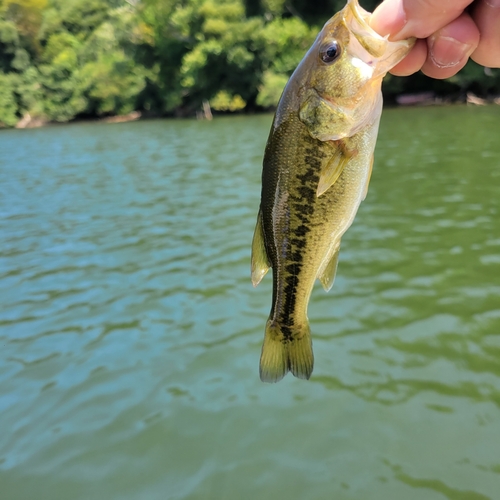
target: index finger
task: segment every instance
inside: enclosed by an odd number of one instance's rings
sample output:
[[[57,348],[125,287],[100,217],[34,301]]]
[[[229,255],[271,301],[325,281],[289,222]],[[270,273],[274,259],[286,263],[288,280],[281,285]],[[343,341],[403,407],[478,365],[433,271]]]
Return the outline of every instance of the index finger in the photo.
[[[471,4],[474,0],[386,0],[373,12],[370,22],[371,27],[381,35],[391,35],[391,39],[396,40],[411,37],[426,38],[459,17],[467,7]]]

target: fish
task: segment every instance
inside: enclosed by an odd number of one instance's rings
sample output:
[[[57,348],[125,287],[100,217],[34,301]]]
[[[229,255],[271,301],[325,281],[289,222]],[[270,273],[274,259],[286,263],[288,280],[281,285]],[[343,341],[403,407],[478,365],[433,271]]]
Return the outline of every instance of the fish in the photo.
[[[314,284],[318,278],[326,291],[330,291],[335,278],[342,236],[352,223],[360,204],[366,197],[373,164],[374,152],[382,109],[382,80],[386,73],[407,55],[416,40],[392,41],[377,34],[369,25],[371,14],[360,6],[357,0],[348,0],[346,6],[327,22],[287,83],[278,104],[264,153],[261,198],[252,244],[251,277],[253,285],[257,286],[271,267],[273,279],[272,306],[266,325],[260,360],[260,379],[265,382],[279,382],[290,370],[295,377],[309,379],[313,370],[314,360],[307,308]]]

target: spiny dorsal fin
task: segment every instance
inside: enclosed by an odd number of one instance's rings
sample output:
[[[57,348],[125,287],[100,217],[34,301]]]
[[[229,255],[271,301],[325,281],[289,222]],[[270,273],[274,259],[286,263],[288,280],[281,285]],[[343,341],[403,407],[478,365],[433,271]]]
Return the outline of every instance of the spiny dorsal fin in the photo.
[[[319,279],[325,291],[329,292],[328,291],[332,288],[334,281],[338,264],[338,260],[340,247],[340,240],[334,244],[335,248],[334,247],[333,253],[325,267],[320,270]]]
[[[251,267],[251,277],[253,286],[256,287],[260,282],[268,271],[270,267],[270,263],[265,249],[264,236],[262,222],[262,214],[260,208],[259,210],[256,227],[253,238],[252,246]]]

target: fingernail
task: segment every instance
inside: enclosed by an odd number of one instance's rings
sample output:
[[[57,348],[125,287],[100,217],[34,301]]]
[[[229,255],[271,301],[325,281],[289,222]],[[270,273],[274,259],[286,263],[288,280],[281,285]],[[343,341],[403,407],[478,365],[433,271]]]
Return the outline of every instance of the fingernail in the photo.
[[[444,68],[452,67],[462,62],[465,58],[469,56],[472,48],[471,45],[465,44],[462,43],[453,38],[444,36],[440,36],[436,37],[430,37],[429,42],[429,50],[430,56],[437,67]]]
[[[496,8],[500,8],[500,0],[485,0],[485,3],[491,7]]]

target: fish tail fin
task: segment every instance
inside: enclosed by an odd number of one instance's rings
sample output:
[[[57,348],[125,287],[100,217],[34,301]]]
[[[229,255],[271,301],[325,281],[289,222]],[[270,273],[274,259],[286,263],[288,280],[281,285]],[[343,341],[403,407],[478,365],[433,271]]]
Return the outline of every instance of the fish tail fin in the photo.
[[[287,330],[291,330],[291,334],[287,331],[285,336],[284,327],[271,320],[267,322],[263,346],[260,361],[260,377],[263,382],[277,382],[283,378],[290,370],[295,377],[303,379],[309,379],[313,370],[314,359],[313,355],[310,328],[306,319],[301,327],[286,327]]]

